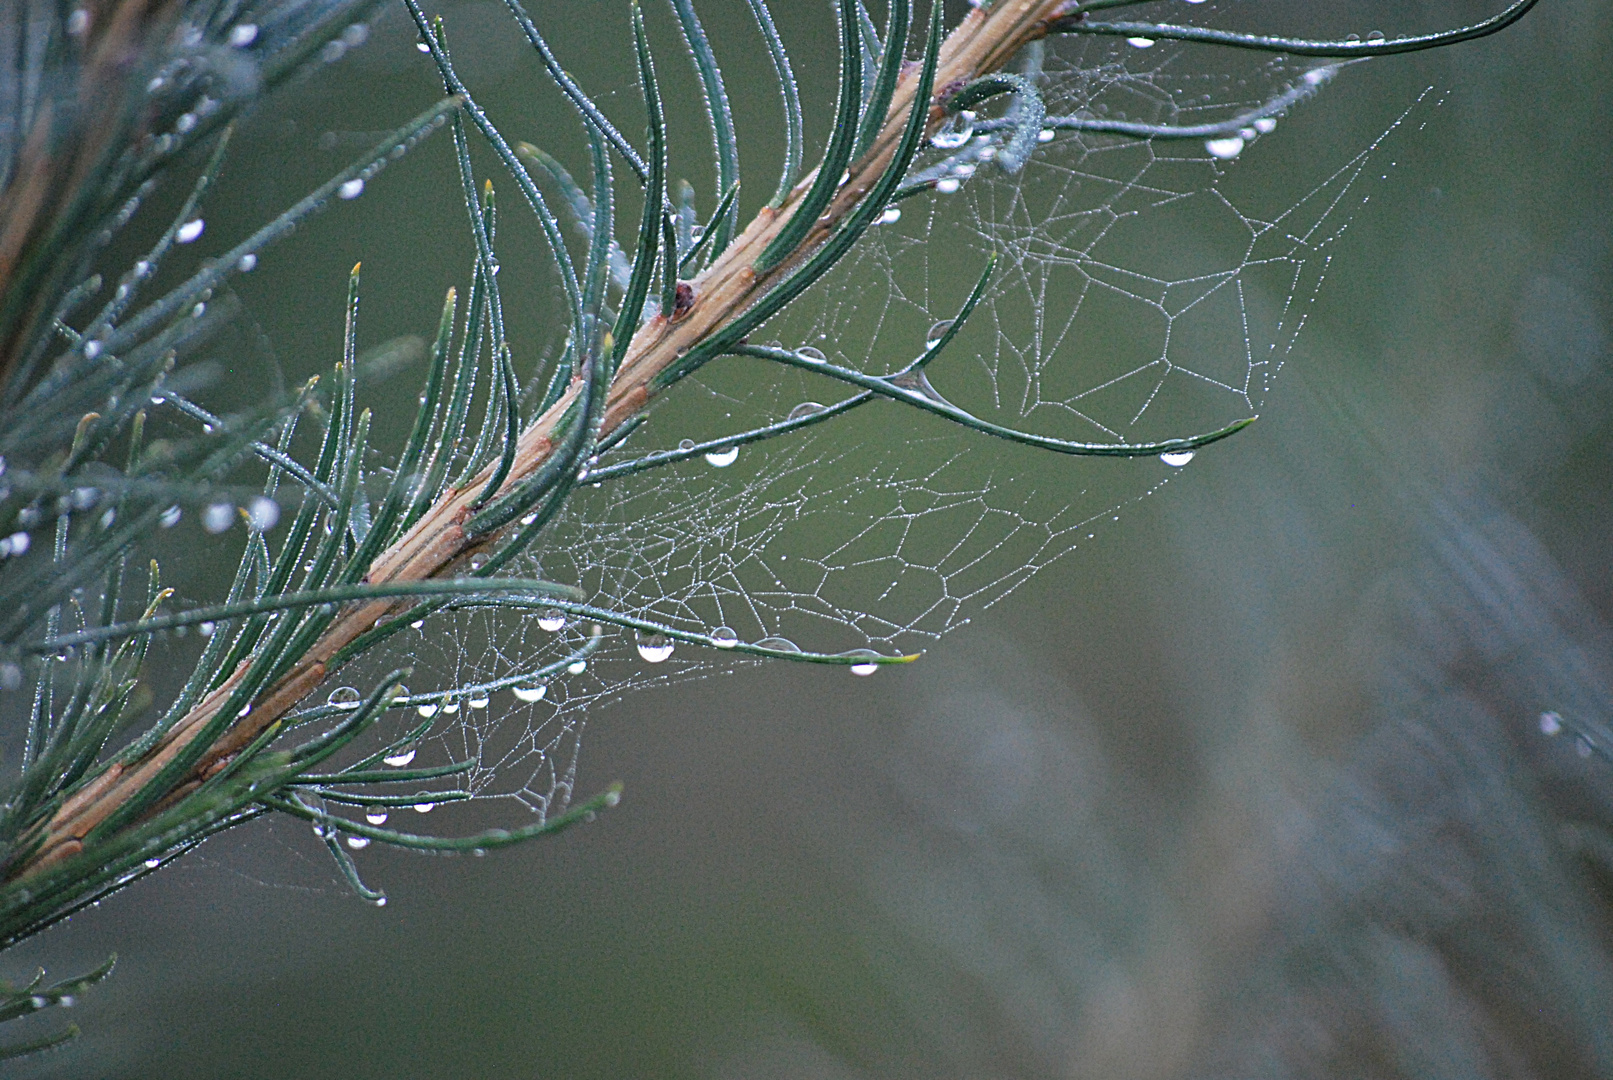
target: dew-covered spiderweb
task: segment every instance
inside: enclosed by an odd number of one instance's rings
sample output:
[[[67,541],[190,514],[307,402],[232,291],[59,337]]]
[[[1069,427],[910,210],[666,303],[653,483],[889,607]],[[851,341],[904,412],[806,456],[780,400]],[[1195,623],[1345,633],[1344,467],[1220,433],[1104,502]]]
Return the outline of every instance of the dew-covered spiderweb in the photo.
[[[1250,116],[1247,127],[1170,142],[1049,127],[1025,167],[1010,173],[998,160],[1013,129],[991,126],[1016,108],[1006,96],[980,110],[979,131],[952,130],[922,156],[910,178],[931,182],[931,190],[898,203],[818,289],[752,336],[878,375],[909,361],[962,303],[993,251],[999,257],[985,299],[928,374],[946,399],[997,423],[1073,440],[1141,442],[1208,431],[1260,413],[1300,334],[1337,243],[1382,167],[1383,138],[1300,168],[1284,158],[1283,131],[1305,123],[1305,100],[1335,74],[1310,62],[1096,41],[1060,41],[1024,59],[1041,83],[1049,115],[1184,127]],[[594,606],[719,639],[833,651],[917,652],[1101,534],[1124,510],[1186,472],[1186,458],[1100,459],[1053,455],[968,431],[886,400],[805,432],[583,488],[519,572],[581,586]],[[590,708],[628,692],[741,662],[719,648],[670,643],[606,625],[597,650],[539,678],[521,677],[574,656],[595,632],[592,620],[482,610],[435,615],[366,667],[374,673],[410,663],[414,693],[459,687],[412,763],[477,762],[456,784],[551,815],[589,783],[578,776],[580,736]],[[644,426],[598,466],[766,424],[850,396],[852,387],[753,358],[716,360],[669,393]],[[1274,195],[1247,174],[1280,163],[1291,184]],[[1260,107],[1285,95],[1290,108],[1279,122]]]

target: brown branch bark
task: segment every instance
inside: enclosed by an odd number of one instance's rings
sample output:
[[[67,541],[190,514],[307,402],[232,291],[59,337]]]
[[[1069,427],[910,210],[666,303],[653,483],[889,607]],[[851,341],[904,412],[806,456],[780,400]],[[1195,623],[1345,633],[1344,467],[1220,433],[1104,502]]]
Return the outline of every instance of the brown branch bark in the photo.
[[[611,387],[603,429],[608,434],[650,402],[650,381],[695,345],[726,325],[827,237],[871,189],[893,156],[915,92],[917,71],[907,71],[897,86],[883,129],[868,153],[851,167],[849,177],[792,259],[760,276],[752,267],[809,187],[813,176],[802,179],[779,210],[763,209],[712,266],[693,280],[693,306],[674,323],[660,315],[640,329]],[[181,720],[143,759],[127,766],[111,765],[68,800],[39,832],[42,841],[33,858],[13,871],[11,880],[19,880],[82,851],[82,838],[135,794],[191,742],[225,703],[243,671],[239,670]],[[401,606],[397,600],[360,603],[338,617],[295,668],[276,683],[204,755],[192,776],[166,797],[169,804],[226,765],[230,759],[324,680],[327,664],[338,651]],[[1044,35],[1047,23],[1061,14],[1069,0],[997,0],[988,8],[974,8],[943,42],[935,84],[937,100],[950,89],[1003,66],[1023,45]],[[473,501],[488,478],[491,467],[463,488],[450,490],[402,537],[374,561],[368,580],[378,583],[420,580],[453,572],[484,539],[474,543],[462,529]],[[554,428],[579,391],[576,385],[523,433],[505,489],[514,487],[540,467],[552,451]],[[941,123],[942,113],[934,98],[928,103],[930,131]]]

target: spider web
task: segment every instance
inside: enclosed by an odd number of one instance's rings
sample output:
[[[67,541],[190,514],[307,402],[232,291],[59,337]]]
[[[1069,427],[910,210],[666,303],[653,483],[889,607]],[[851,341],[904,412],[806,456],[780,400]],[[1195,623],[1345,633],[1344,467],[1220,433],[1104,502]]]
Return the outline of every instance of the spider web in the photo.
[[[1011,130],[971,136],[962,146],[928,150],[909,176],[935,182],[934,193],[901,202],[817,288],[758,334],[874,375],[893,371],[921,351],[934,323],[952,318],[993,251],[999,259],[983,302],[928,373],[941,394],[985,419],[1051,436],[1097,442],[1147,441],[1207,431],[1259,413],[1294,346],[1383,142],[1407,120],[1404,115],[1378,139],[1277,208],[1234,196],[1235,178],[1266,151],[1225,159],[1258,139],[1281,139],[1266,120],[1229,140],[1152,141],[1066,131],[1044,140],[1021,172],[1007,173],[995,160]],[[919,651],[1087,542],[1181,472],[1181,460],[1070,458],[998,441],[883,400],[803,433],[745,447],[733,462],[693,460],[583,488],[518,572],[580,585],[596,606],[684,631],[815,650]],[[607,624],[592,655],[578,656],[596,630],[590,623],[461,610],[434,616],[370,670],[411,663],[413,691],[458,689],[413,764],[476,761],[461,783],[478,797],[514,800],[543,816],[564,808],[577,781],[580,741],[591,708],[627,693],[732,666],[745,658],[685,643],[670,651]],[[1051,116],[1110,117],[1172,126],[1224,121],[1332,74],[1289,61],[1233,59],[1243,67],[1187,68],[1202,52],[1069,40],[1032,56]],[[684,381],[602,465],[778,421],[804,403],[829,404],[852,394],[852,387],[760,361],[726,357]],[[493,690],[487,683],[567,662],[570,668]]]

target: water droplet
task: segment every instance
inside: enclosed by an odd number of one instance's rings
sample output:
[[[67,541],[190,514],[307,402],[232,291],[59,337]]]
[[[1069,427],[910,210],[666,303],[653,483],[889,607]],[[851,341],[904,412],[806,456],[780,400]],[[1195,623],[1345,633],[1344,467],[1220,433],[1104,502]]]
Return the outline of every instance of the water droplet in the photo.
[[[1562,720],[1559,714],[1555,712],[1543,712],[1539,718],[1539,729],[1545,736],[1555,736],[1561,732],[1563,728]]]
[[[418,631],[423,628],[423,620],[416,620],[410,623],[410,628]]]
[[[870,662],[858,663],[848,666],[852,675],[863,676],[871,675],[878,671],[880,664],[872,661],[880,655],[872,650],[860,649],[845,654],[849,656],[866,657],[871,658]]]
[[[421,40],[416,43],[417,50],[422,53],[430,53],[430,46],[426,41]]]
[[[540,700],[545,696],[547,687],[544,683],[529,687],[518,685],[512,687],[512,693],[520,701],[527,703],[534,703]]]
[[[181,519],[182,515],[182,511],[179,506],[173,505],[164,510],[159,517],[159,524],[164,528],[170,528],[177,524]]]
[[[1331,70],[1325,67],[1308,70],[1304,76],[1304,82],[1310,86],[1314,86],[1319,85],[1327,80],[1331,75]]]
[[[1150,38],[1139,36],[1127,37],[1127,42],[1134,47],[1141,49],[1151,48],[1155,44],[1155,40]]]
[[[19,556],[27,552],[31,544],[31,537],[27,532],[18,531],[5,538],[0,544],[4,545],[4,555],[9,556]]]
[[[280,516],[280,507],[275,500],[266,496],[260,495],[252,498],[248,505],[249,527],[256,532],[266,532],[274,527]]]
[[[942,338],[953,327],[953,320],[948,319],[936,322],[930,327],[926,335],[926,349],[932,349],[939,345]]]
[[[1050,142],[1054,139],[1056,133],[1053,129],[1045,128],[1038,131],[1037,141],[1044,144]]]
[[[243,48],[252,44],[258,36],[258,27],[251,23],[242,23],[233,27],[228,36],[228,41],[231,46],[238,48]]]
[[[205,228],[205,221],[201,218],[195,218],[181,225],[176,234],[176,241],[181,244],[191,243],[201,236]]]
[[[440,710],[440,703],[433,702],[419,705],[416,710],[421,717],[428,719],[435,716]]]
[[[235,510],[233,504],[228,502],[212,503],[204,509],[201,521],[204,530],[211,534],[219,534],[229,529],[235,518]]]
[[[385,764],[392,767],[401,767],[406,766],[412,762],[416,755],[416,750],[412,747],[387,756],[382,759]]]
[[[723,468],[732,465],[737,459],[740,449],[737,445],[709,452],[704,456],[708,463],[714,467]]]
[[[1253,126],[1256,131],[1261,134],[1268,134],[1275,130],[1277,123],[1277,119],[1273,117],[1261,117],[1253,121]]]
[[[361,178],[355,178],[342,183],[338,189],[338,196],[346,201],[357,198],[364,191],[365,181]]]
[[[798,404],[791,410],[786,419],[792,421],[823,412],[826,407],[820,403],[812,401],[807,401]]]
[[[89,25],[89,12],[83,8],[76,8],[69,16],[64,27],[68,35],[76,37],[85,33]]]
[[[1583,736],[1576,738],[1575,749],[1579,757],[1584,758],[1590,757],[1594,749],[1592,743]]]
[[[454,715],[458,713],[461,707],[459,703],[455,702],[448,702],[443,704],[442,708],[442,712],[447,715]]]
[[[198,118],[194,112],[186,112],[177,119],[174,126],[177,133],[182,134],[187,134],[197,126]]]
[[[792,640],[778,636],[771,636],[763,639],[755,644],[759,647],[781,652],[797,653],[802,651]]]
[[[891,224],[900,220],[902,212],[900,208],[892,206],[886,208],[882,213],[879,219],[879,224]]]
[[[346,837],[345,841],[348,847],[353,850],[360,850],[368,846],[370,842],[369,838],[361,836],[353,836],[351,835]]]
[[[348,710],[357,709],[363,697],[355,687],[343,686],[332,690],[327,699],[328,704],[339,709]]]
[[[795,350],[796,356],[807,361],[817,363],[823,363],[827,361],[827,358],[821,350],[811,346],[804,346]]]
[[[653,663],[663,662],[671,656],[674,650],[674,643],[661,633],[637,641],[637,649],[640,655],[646,662]]]
[[[418,813],[423,814],[430,813],[436,806],[435,802],[426,801],[414,804],[413,809]]]
[[[555,609],[547,609],[539,613],[537,618],[538,626],[543,630],[549,632],[557,632],[563,629],[566,623],[566,618],[563,613]]]
[[[587,665],[586,660],[579,659],[570,663],[567,667],[568,673],[575,675],[580,674],[585,670]]]
[[[963,110],[948,117],[942,125],[930,139],[931,145],[939,149],[947,150],[956,149],[964,145],[972,137],[976,114],[968,110]]]
[[[43,1009],[49,1005],[48,999],[39,995],[35,995],[30,998],[30,1004],[37,1009]]]
[[[520,520],[520,524],[524,526],[530,526],[537,518],[537,513],[534,512],[523,516]]]
[[[161,859],[156,857],[145,859],[144,864],[147,869],[156,869],[161,863]]]
[[[210,638],[216,630],[216,624],[211,621],[203,621],[198,628],[201,636],[205,638]]]
[[[485,709],[489,706],[490,700],[487,696],[469,698],[468,704],[471,709],[476,710],[481,710]]]
[[[367,41],[369,30],[367,23],[361,22],[355,22],[344,29],[340,39],[351,48],[355,48]]]
[[[960,181],[954,177],[947,177],[937,181],[935,185],[936,191],[942,194],[951,194],[957,192],[960,187]]]
[[[258,261],[256,253],[247,253],[240,257],[237,263],[237,270],[244,273],[253,271]]]
[[[696,445],[695,440],[686,438],[681,440],[678,445],[678,449],[681,451],[688,451],[693,449]]]
[[[738,636],[736,632],[727,626],[720,626],[709,633],[711,644],[719,648],[732,648],[738,644]]]
[[[1208,139],[1205,144],[1206,149],[1213,157],[1223,160],[1229,160],[1237,157],[1245,147],[1245,140],[1239,136],[1230,136],[1223,138]]]
[[[83,353],[86,359],[94,359],[99,356],[103,349],[103,343],[96,340],[86,341],[83,347]]]
[[[1160,455],[1160,460],[1165,464],[1172,467],[1180,467],[1185,465],[1193,459],[1195,452],[1191,450],[1165,452]]]
[[[385,808],[374,808],[367,811],[364,816],[367,823],[377,826],[383,825],[387,822],[389,814]]]

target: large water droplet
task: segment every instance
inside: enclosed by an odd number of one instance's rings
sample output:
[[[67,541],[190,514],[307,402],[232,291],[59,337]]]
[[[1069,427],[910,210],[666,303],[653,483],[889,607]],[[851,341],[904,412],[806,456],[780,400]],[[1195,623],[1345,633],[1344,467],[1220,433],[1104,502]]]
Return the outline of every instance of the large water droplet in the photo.
[[[435,716],[440,710],[440,703],[426,703],[418,706],[416,710],[421,717],[429,719]]]
[[[1275,130],[1277,123],[1277,119],[1273,117],[1261,117],[1253,121],[1253,126],[1256,132],[1262,134],[1268,134]]]
[[[425,814],[431,812],[436,806],[435,802],[426,801],[414,804],[413,809],[418,813]]]
[[[363,178],[355,178],[342,183],[338,190],[339,197],[345,200],[356,199],[364,190],[365,182]]]
[[[372,825],[379,826],[386,823],[389,815],[385,808],[373,808],[365,812],[365,818],[366,822]]]
[[[366,837],[350,835],[346,837],[346,843],[349,848],[353,850],[361,850],[369,845],[370,839]]]
[[[490,699],[484,696],[470,698],[468,702],[470,708],[476,710],[481,710],[486,709],[489,705]]]
[[[956,177],[946,177],[935,182],[935,189],[938,193],[945,194],[951,194],[957,192],[961,186],[961,182]]]
[[[237,271],[244,273],[248,273],[255,269],[259,257],[254,253],[248,253],[241,256],[237,263]]]
[[[705,458],[710,465],[719,468],[723,468],[733,464],[739,455],[738,445],[711,451],[706,454]]]
[[[811,346],[804,346],[795,350],[795,354],[800,358],[816,363],[821,363],[826,362],[827,358],[821,350]]]
[[[568,664],[567,669],[568,673],[575,675],[580,674],[587,668],[587,660],[579,659]]]
[[[798,404],[791,410],[786,419],[792,421],[823,412],[826,407],[820,403],[812,401],[806,401]]]
[[[554,609],[547,609],[539,613],[537,618],[538,626],[543,630],[549,632],[557,632],[563,629],[566,623],[566,616],[561,612]]]
[[[1235,135],[1230,137],[1210,139],[1205,142],[1206,150],[1216,159],[1229,160],[1237,157],[1245,147],[1245,140],[1240,136]]]
[[[674,642],[661,634],[655,634],[637,641],[637,649],[640,655],[646,662],[653,663],[663,662],[671,656],[674,650]]]
[[[803,651],[791,640],[777,636],[770,636],[759,641],[755,644],[761,648],[770,649],[775,651],[797,653]]]
[[[885,209],[882,213],[879,219],[879,224],[891,224],[896,222],[900,219],[902,212],[900,208],[892,206]]]
[[[252,497],[248,505],[249,524],[253,531],[265,532],[273,528],[280,518],[280,506],[274,499],[261,495]]]
[[[947,150],[956,149],[964,145],[972,137],[976,114],[968,110],[963,110],[948,117],[942,125],[931,138],[931,145],[939,149]]]
[[[953,327],[953,320],[948,319],[935,322],[927,332],[925,345],[926,349],[932,349],[939,345],[943,337]]]
[[[348,686],[344,686],[334,689],[328,696],[328,704],[337,708],[347,710],[357,709],[360,704],[362,697],[358,689]]]
[[[235,518],[235,509],[232,503],[226,502],[209,504],[203,511],[201,522],[205,531],[211,534],[219,534],[229,529]]]
[[[401,767],[406,766],[414,760],[417,751],[413,748],[408,748],[382,758],[385,764],[392,767]]]
[[[1163,452],[1159,459],[1165,464],[1172,467],[1182,467],[1192,460],[1195,455],[1193,450]]]
[[[514,696],[519,700],[526,703],[533,703],[542,699],[546,693],[546,684],[540,684],[530,687],[516,685],[511,688]]]
[[[145,859],[144,864],[147,869],[154,869],[161,865],[161,859],[156,857]]]
[[[164,528],[170,528],[177,524],[181,519],[182,515],[182,511],[179,506],[175,505],[169,507],[162,512],[159,517],[159,524]]]
[[[1561,732],[1563,728],[1562,720],[1559,714],[1555,712],[1543,712],[1539,718],[1539,729],[1545,736],[1555,736]]]
[[[712,644],[720,648],[733,648],[738,642],[738,636],[736,632],[727,626],[721,626],[711,631],[709,636]]]
[[[181,225],[176,234],[176,241],[181,244],[186,244],[194,241],[201,236],[205,228],[205,221],[201,218],[195,218]]]
[[[241,23],[231,28],[228,38],[229,45],[238,48],[243,48],[252,44],[258,36],[258,26],[252,23]]]

